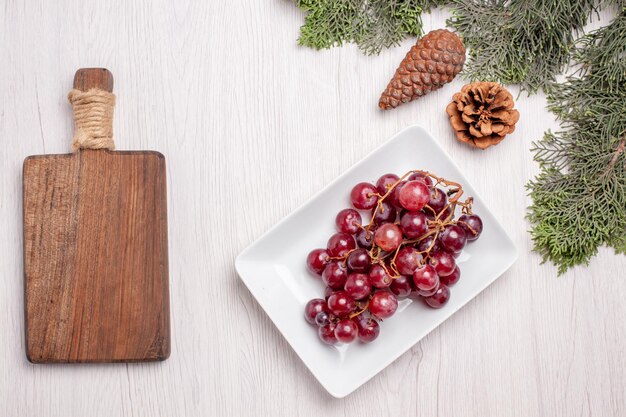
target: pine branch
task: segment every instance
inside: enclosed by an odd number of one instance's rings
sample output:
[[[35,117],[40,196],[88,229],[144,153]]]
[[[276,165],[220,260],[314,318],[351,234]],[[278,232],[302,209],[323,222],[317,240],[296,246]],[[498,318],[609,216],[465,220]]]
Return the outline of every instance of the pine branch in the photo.
[[[451,7],[453,16],[447,23],[462,36],[471,56],[465,68],[465,75],[473,81],[496,81],[506,84],[521,84],[522,88],[530,93],[549,87],[570,61],[576,36],[599,4],[613,4],[617,7],[624,7],[623,0],[293,0],[307,14],[299,39],[299,44],[317,49],[324,49],[354,41],[365,54],[377,54],[384,48],[394,46],[409,36],[422,36],[421,13],[429,11],[433,7],[447,5]]]
[[[444,0],[295,0],[296,4],[307,13],[304,24],[301,29],[299,44],[317,49],[324,49],[342,45],[346,42],[354,42],[365,54],[378,54],[382,49],[397,45],[408,36],[419,36],[423,34],[422,30],[421,13],[439,4],[443,4]]]
[[[570,53],[574,45],[574,34],[583,27],[594,8],[595,0],[452,0],[452,17],[448,22],[462,37],[470,50],[470,59],[465,69],[465,74],[473,81],[495,81],[506,84],[521,84],[522,88],[531,93],[549,86],[562,71],[570,59]]]
[[[560,274],[575,265],[588,263],[602,245],[612,246],[618,253],[626,253],[626,8],[622,8],[613,23],[582,38],[573,54],[580,67],[579,75],[568,77],[565,83],[550,86],[548,97],[549,107],[561,121],[564,130],[556,133],[547,132],[542,140],[534,145],[535,159],[540,162],[543,171],[527,185],[533,202],[529,208],[528,217],[532,225],[531,234],[536,249],[545,259],[557,264]]]

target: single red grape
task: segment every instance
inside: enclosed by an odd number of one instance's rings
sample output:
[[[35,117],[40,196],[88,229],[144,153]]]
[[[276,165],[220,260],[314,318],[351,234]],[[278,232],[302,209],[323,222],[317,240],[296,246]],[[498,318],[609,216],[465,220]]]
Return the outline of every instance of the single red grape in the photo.
[[[410,239],[415,239],[420,237],[425,234],[428,230],[427,217],[421,212],[405,212],[401,217],[400,222],[400,226],[404,236]]]
[[[445,285],[441,284],[436,292],[432,295],[428,297],[425,297],[425,300],[428,305],[433,308],[440,308],[444,306],[448,301],[450,297],[450,292],[449,288]]]
[[[431,178],[422,173],[417,172],[410,175],[408,178],[409,181],[414,180],[421,181],[425,183],[428,187],[432,187],[433,183]]]
[[[392,281],[391,277],[387,273],[383,267],[379,265],[373,265],[369,272],[369,276],[370,284],[376,288],[380,289],[389,287]]]
[[[327,301],[331,294],[332,295],[334,292],[335,291],[331,288],[327,286],[326,288],[325,286],[324,295],[326,301]]]
[[[416,269],[413,275],[413,278],[415,286],[418,291],[423,291],[427,292],[431,290],[439,285],[439,277],[437,273],[434,268],[430,265],[422,265]]]
[[[409,246],[405,246],[399,250],[395,259],[395,264],[397,269],[400,274],[405,275],[412,275],[416,268],[418,267],[421,256],[414,248]]]
[[[327,245],[327,249],[328,253],[331,257],[341,257],[345,256],[348,252],[356,247],[356,243],[353,237],[349,233],[338,232],[331,236],[328,241]]]
[[[391,186],[399,180],[399,177],[394,174],[390,173],[382,175],[377,181],[376,184],[377,189],[380,194],[384,196],[388,191]]]
[[[361,342],[365,343],[369,343],[375,340],[378,336],[380,332],[380,327],[378,322],[372,318],[365,318],[361,315],[357,321],[358,333],[358,337]]]
[[[337,291],[329,297],[327,303],[328,307],[332,313],[339,317],[345,317],[353,311],[355,307],[355,303],[353,299],[347,292],[343,291]]]
[[[433,220],[436,218],[443,221],[449,218],[452,212],[450,206],[446,205],[443,211],[439,212],[440,213],[434,214],[432,211],[425,207],[422,211],[426,216],[428,220]]]
[[[431,252],[429,261],[430,265],[432,265],[439,276],[447,276],[453,273],[456,263],[453,256],[449,252],[443,251],[439,251],[435,252]]]
[[[418,251],[423,252],[430,251],[431,253],[437,251],[441,250],[441,248],[439,242],[435,239],[434,235],[431,235],[423,239],[418,242],[417,247]]]
[[[398,305],[397,297],[392,293],[388,291],[377,291],[372,297],[369,304],[369,309],[370,313],[380,319],[386,319],[390,317],[394,314],[397,309]]]
[[[424,290],[426,291],[420,290],[416,290],[415,293],[422,297],[428,297],[434,295],[437,291],[439,287],[440,284],[441,286],[441,281],[439,281],[439,284],[430,290]]]
[[[445,191],[437,187],[430,190],[430,198],[425,209],[430,211],[429,206],[435,212],[432,214],[437,214],[441,212],[446,207],[447,203],[447,197]]]
[[[325,300],[317,298],[311,300],[306,304],[305,309],[305,318],[307,322],[311,324],[315,324],[315,320],[317,315],[321,312],[329,312],[327,305]]]
[[[403,275],[393,279],[389,289],[399,298],[404,298],[410,295],[412,291],[411,279]]]
[[[399,199],[401,206],[410,211],[419,211],[427,204],[430,198],[430,192],[428,186],[423,182],[414,180],[412,181],[408,181],[402,188],[399,193]]]
[[[337,324],[335,328],[335,336],[338,341],[344,343],[350,343],[354,341],[357,337],[358,333],[358,329],[357,325],[353,320],[349,319],[341,319]]]
[[[354,234],[359,231],[362,223],[362,218],[359,212],[351,208],[347,208],[340,211],[337,215],[335,221],[336,226],[339,231],[350,234]]]
[[[327,265],[322,274],[322,279],[325,284],[333,290],[337,290],[343,288],[345,284],[346,280],[348,276],[348,270],[344,264],[338,261],[333,261]]]
[[[374,239],[374,235],[375,229],[371,228],[368,232],[364,227],[357,232],[355,236],[357,244],[360,248],[371,249]]]
[[[449,287],[453,285],[459,281],[461,274],[460,270],[458,266],[455,266],[455,268],[453,272],[449,275],[445,276],[440,276],[440,280],[442,284],[444,284]]]
[[[371,258],[368,251],[362,248],[353,250],[347,257],[346,263],[349,269],[353,272],[367,272],[371,265]]]
[[[331,323],[331,316],[328,312],[324,311],[320,311],[316,316],[315,319],[315,323],[319,326],[325,326]]]
[[[406,183],[406,181],[401,182],[395,186],[393,190],[385,200],[386,201],[388,200],[392,205],[398,209],[402,209],[403,208],[399,200],[399,194],[402,188]]]
[[[351,194],[351,201],[354,207],[361,210],[367,210],[371,209],[375,206],[378,201],[377,189],[373,184],[362,182],[353,187]]]
[[[359,300],[365,298],[370,295],[372,290],[368,275],[360,273],[354,273],[349,275],[347,279],[344,287],[345,291],[355,300]]]
[[[392,223],[385,223],[378,228],[375,233],[374,242],[383,250],[388,252],[396,249],[402,242],[403,235],[399,227]]]
[[[448,224],[444,229],[439,235],[439,241],[443,249],[450,252],[460,252],[464,247],[467,241],[467,237],[465,231],[461,226],[453,224]]]
[[[316,274],[321,275],[323,271],[327,265],[330,261],[330,257],[326,249],[320,249],[315,249],[308,254],[306,263],[309,271]]]
[[[395,222],[397,216],[397,212],[395,207],[389,203],[384,201],[376,208],[372,209],[372,222],[377,225],[385,223],[391,223]]]
[[[318,327],[318,333],[319,337],[324,343],[332,345],[336,344],[338,342],[335,333],[336,323],[331,323],[325,326]]]
[[[483,225],[482,221],[480,217],[474,214],[468,215],[464,214],[458,218],[457,224],[465,230],[468,241],[472,241],[477,240],[481,233],[483,229]]]

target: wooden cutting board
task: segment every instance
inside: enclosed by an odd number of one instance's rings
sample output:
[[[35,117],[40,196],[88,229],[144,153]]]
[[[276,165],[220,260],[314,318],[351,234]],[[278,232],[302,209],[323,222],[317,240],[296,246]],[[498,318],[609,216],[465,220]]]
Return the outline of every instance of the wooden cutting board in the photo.
[[[170,354],[166,176],[165,159],[160,153],[151,151],[117,151],[82,149],[71,154],[30,156],[25,160],[23,170],[23,202],[26,341],[28,359],[35,363],[70,362],[133,362],[165,360]],[[112,73],[104,69],[84,69],[77,71],[73,87],[84,92],[96,87],[111,92],[113,85]]]

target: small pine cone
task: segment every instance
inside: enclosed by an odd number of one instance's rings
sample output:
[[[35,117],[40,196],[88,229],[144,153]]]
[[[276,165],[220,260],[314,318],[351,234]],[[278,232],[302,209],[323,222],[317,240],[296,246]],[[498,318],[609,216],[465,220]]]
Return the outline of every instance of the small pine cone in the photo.
[[[454,130],[459,141],[464,142],[481,149],[485,149],[502,141],[506,135],[513,132],[520,115],[518,111],[514,109],[514,101],[512,95],[500,84],[492,82],[475,82],[462,87],[461,92],[454,94],[452,102],[446,107],[446,111],[450,118],[450,123]]]
[[[394,108],[399,105],[413,100],[441,87],[452,80],[461,70],[465,61],[465,48],[460,38],[455,34],[445,29],[438,29],[430,32],[423,37],[412,47],[403,60],[379,100],[379,107],[384,110]]]

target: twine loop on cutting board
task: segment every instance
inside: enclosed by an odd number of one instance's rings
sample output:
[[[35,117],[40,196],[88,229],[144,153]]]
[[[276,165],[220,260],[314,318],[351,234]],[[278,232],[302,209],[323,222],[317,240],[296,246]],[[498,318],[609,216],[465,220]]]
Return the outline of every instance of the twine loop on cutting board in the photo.
[[[75,125],[75,131],[72,146],[73,152],[82,149],[104,149],[113,150],[115,146],[113,139],[113,115],[115,103],[115,95],[109,92],[99,89],[91,89],[85,92],[77,89],[72,89],[68,95],[68,99],[72,105]]]

